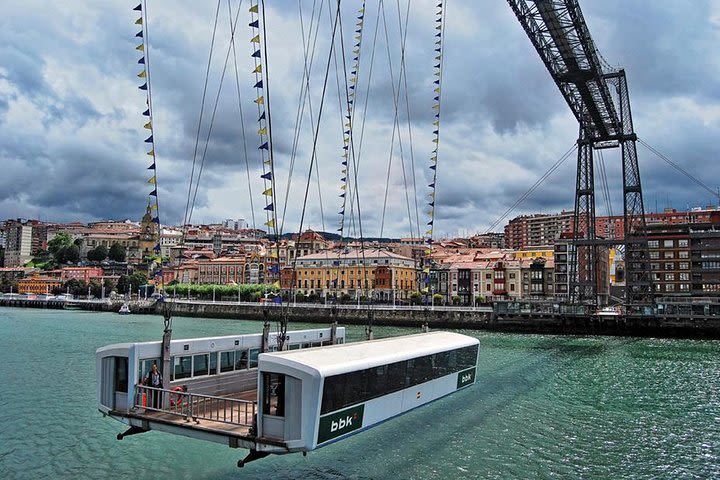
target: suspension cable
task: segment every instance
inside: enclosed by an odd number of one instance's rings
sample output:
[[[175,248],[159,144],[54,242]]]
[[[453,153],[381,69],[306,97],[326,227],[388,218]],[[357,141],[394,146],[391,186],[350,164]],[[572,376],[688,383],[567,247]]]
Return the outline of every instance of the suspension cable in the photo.
[[[578,146],[574,143],[573,146],[561,157],[522,195],[496,220],[492,223],[485,233],[491,233],[494,228],[501,222],[521,204],[550,176],[568,159]]]

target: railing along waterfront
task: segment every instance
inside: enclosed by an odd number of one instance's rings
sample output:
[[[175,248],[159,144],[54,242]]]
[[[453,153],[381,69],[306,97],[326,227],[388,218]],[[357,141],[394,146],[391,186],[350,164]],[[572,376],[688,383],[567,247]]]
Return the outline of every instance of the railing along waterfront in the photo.
[[[212,396],[181,391],[156,388],[136,384],[133,405],[135,409],[141,409],[179,416],[188,421],[198,422],[202,420],[218,422],[235,425],[252,427],[258,405],[255,401]]]

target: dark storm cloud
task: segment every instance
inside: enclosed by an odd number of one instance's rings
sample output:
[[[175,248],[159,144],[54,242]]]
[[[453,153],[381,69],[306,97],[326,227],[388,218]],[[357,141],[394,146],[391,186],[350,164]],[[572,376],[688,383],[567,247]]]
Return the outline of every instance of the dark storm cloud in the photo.
[[[0,33],[0,158],[4,171],[0,178],[0,217],[39,216],[54,220],[141,217],[149,190],[142,112],[145,108],[143,92],[138,91],[135,15],[126,4],[88,5],[77,11],[32,0],[22,8],[9,5],[7,14],[16,20]],[[436,231],[484,230],[517,201],[577,138],[577,127],[559,91],[505,2],[450,2],[445,43],[436,219]],[[672,1],[640,2],[582,2],[583,12],[599,51],[610,64],[626,68],[637,134],[686,170],[709,184],[720,175],[715,145],[720,128],[720,64],[712,54],[718,40],[717,12],[709,1],[693,2],[693,9]],[[184,218],[191,164],[199,170],[229,42],[227,6],[222,6],[203,112],[203,125],[197,134],[214,17],[214,4],[158,1],[149,5],[154,119],[161,211],[171,224]],[[396,5],[386,4],[386,16],[394,77],[389,74],[385,24],[380,24],[366,119],[363,111],[378,4],[370,2],[367,7],[354,135],[359,143],[359,126],[365,121],[360,189],[365,234],[378,234],[382,220],[386,175],[391,147],[394,155],[383,233],[405,235],[409,230],[398,144],[391,142],[400,64],[400,47]],[[244,153],[247,148],[256,215],[260,216],[261,169],[250,55],[252,50],[246,12],[241,12],[236,43],[244,122],[240,120],[233,58],[227,66],[195,204],[194,218],[210,221],[226,217],[250,217]],[[319,112],[330,34],[328,12],[324,10],[311,77],[313,120],[306,105],[297,149],[285,231],[298,226],[312,151],[316,149],[326,229],[336,229],[342,136],[333,63],[317,143],[309,131]],[[294,144],[294,132],[303,64],[297,3],[288,0],[268,3],[268,32],[276,174],[282,203]],[[406,162],[409,166],[406,93],[412,122],[419,209],[425,211],[432,126],[432,78],[435,3],[413,0],[406,49],[407,93],[403,78],[399,119]],[[670,204],[679,208],[708,203],[710,195],[639,145],[646,208]],[[510,214],[560,211],[573,208],[575,159],[574,155]],[[605,158],[614,211],[622,205],[619,155],[608,153]],[[311,184],[305,226],[321,227],[316,184]],[[344,38],[351,39],[355,6],[344,1]],[[307,33],[311,6],[303,3]],[[409,189],[413,174],[406,170]]]

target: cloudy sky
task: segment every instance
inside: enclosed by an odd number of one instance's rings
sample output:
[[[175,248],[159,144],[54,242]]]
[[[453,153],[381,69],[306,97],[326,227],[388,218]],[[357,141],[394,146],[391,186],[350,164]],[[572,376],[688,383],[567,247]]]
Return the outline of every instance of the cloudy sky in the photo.
[[[135,1],[53,2],[46,0],[9,1],[3,7],[0,38],[0,218],[23,217],[54,221],[141,218],[149,190],[144,124],[145,96],[139,89]],[[448,0],[447,7],[435,228],[435,236],[469,234],[506,225],[497,220],[576,142],[577,124],[505,0]],[[152,0],[146,8],[161,221],[176,224],[185,219],[191,170],[203,163],[191,220],[195,223],[242,217],[262,228],[264,218],[252,69],[248,1],[221,0],[214,46],[211,50],[217,3],[185,0]],[[720,2],[712,0],[583,0],[580,5],[596,44],[608,64],[626,68],[637,136],[715,190],[720,184],[717,139],[720,135]],[[436,1],[411,0],[405,46],[405,77],[400,77],[402,40],[398,25],[404,25],[407,1],[367,1],[353,136],[358,150],[360,207],[364,235],[406,236],[424,228],[433,134],[433,53]],[[332,22],[327,1],[267,0],[266,24],[276,178],[280,218],[285,231],[296,231],[302,216],[304,227],[334,231],[338,226],[342,142],[338,82],[344,92],[343,56],[329,57]],[[646,210],[717,204],[712,194],[678,172],[643,146],[638,147]],[[573,208],[575,162],[574,155],[508,216]],[[619,151],[603,151],[614,213],[622,213]],[[341,19],[347,66],[359,1],[343,0]],[[300,103],[305,66],[303,45],[309,43],[310,99]],[[230,23],[238,18],[234,57],[230,44]],[[599,200],[598,215],[611,210]],[[322,93],[329,58],[328,80],[324,100]],[[397,110],[393,92],[401,85]],[[314,150],[316,170],[309,172]],[[319,125],[315,150],[313,131]],[[399,133],[393,128],[397,114]]]

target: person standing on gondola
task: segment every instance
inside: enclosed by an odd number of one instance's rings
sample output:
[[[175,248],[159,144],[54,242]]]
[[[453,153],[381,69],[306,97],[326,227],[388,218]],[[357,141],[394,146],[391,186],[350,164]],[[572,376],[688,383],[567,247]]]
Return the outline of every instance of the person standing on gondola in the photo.
[[[153,388],[162,389],[163,384],[162,375],[158,369],[157,364],[153,363],[151,370],[146,378],[146,385]],[[162,407],[161,396],[162,392],[158,390],[149,390],[150,402],[149,402],[152,408],[158,409]]]

